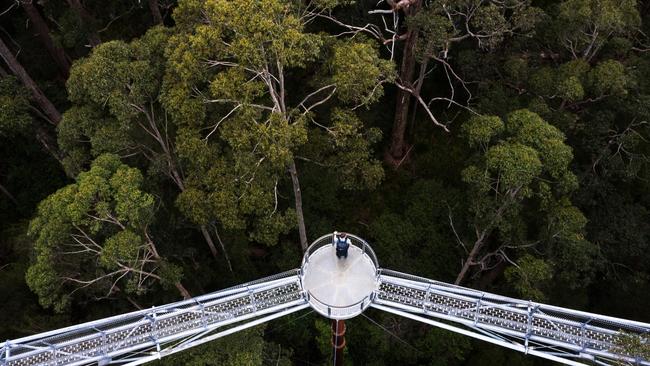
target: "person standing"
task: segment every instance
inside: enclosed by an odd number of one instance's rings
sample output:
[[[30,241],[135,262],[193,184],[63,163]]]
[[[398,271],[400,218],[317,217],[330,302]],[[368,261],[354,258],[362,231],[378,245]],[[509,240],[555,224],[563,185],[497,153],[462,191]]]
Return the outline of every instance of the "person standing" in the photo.
[[[351,244],[351,240],[345,232],[338,233],[340,232],[335,231],[333,235],[333,244],[335,245],[336,253],[337,258],[339,259],[342,257],[347,258],[348,254],[348,250]]]

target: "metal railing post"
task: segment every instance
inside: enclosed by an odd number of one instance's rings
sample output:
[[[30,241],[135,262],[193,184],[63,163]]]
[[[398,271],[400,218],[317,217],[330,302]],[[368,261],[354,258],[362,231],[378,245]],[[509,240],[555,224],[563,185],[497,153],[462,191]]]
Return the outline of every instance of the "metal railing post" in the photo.
[[[10,351],[11,345],[10,340],[7,340],[5,343],[5,359],[8,359],[10,356]]]

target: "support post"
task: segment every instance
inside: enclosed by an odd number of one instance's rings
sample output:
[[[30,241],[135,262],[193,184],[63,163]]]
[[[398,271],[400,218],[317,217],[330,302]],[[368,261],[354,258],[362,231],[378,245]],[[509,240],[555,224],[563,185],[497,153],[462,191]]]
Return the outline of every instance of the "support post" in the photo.
[[[346,326],[344,320],[332,320],[332,334],[333,356],[333,366],[343,366],[343,360],[344,350],[346,343],[345,338]]]

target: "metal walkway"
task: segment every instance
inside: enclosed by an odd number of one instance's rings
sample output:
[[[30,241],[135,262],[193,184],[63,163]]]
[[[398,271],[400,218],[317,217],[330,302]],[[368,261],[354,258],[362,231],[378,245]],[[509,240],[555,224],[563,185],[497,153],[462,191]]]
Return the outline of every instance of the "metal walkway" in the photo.
[[[440,327],[515,350],[570,365],[585,365],[580,360],[587,360],[597,364],[606,365],[625,363],[635,365],[650,365],[650,361],[631,357],[619,347],[620,330],[630,335],[643,337],[650,343],[650,324],[621,319],[505,297],[389,270],[380,270],[380,287],[373,301],[372,307]],[[460,328],[438,320],[462,324],[467,328]]]
[[[297,269],[239,286],[183,301],[61,329],[0,344],[0,366],[29,366],[33,365],[54,366],[123,364],[138,365],[206,342],[217,338],[308,307],[303,295]]]
[[[367,256],[373,270],[363,277],[347,276],[335,271],[317,271],[317,277],[310,278],[303,273],[311,261],[317,263],[311,256],[322,255],[324,246],[331,245],[331,240],[324,236],[316,241],[307,251],[301,268],[188,300],[108,318],[6,342],[0,344],[0,366],[65,366],[99,364],[139,365],[312,306],[321,315],[335,319],[344,319],[361,313],[368,306],[529,354],[570,365],[596,364],[601,365],[625,364],[650,366],[650,360],[635,358],[620,347],[621,331],[650,345],[650,324],[583,312],[491,294],[407,274],[378,268],[378,261],[369,245],[359,237],[354,237],[362,256]],[[312,291],[320,284],[331,291],[340,291],[337,281],[358,281],[367,277],[374,283],[360,302],[349,303],[324,303],[314,297],[305,281],[312,281]],[[349,266],[337,264],[331,267],[346,272]]]

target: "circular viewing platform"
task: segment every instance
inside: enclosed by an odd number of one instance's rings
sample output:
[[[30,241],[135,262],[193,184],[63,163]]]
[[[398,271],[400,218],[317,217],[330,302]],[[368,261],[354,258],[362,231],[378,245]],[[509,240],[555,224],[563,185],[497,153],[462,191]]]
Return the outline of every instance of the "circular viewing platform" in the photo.
[[[375,254],[371,247],[362,239],[356,236],[348,234],[351,244],[348,250],[347,258],[337,258],[335,248],[333,244],[333,234],[328,234],[316,240],[307,250],[304,255],[301,270],[302,285],[311,306],[315,311],[328,318],[341,320],[351,318],[360,314],[370,305],[374,293],[378,288],[378,262]]]

